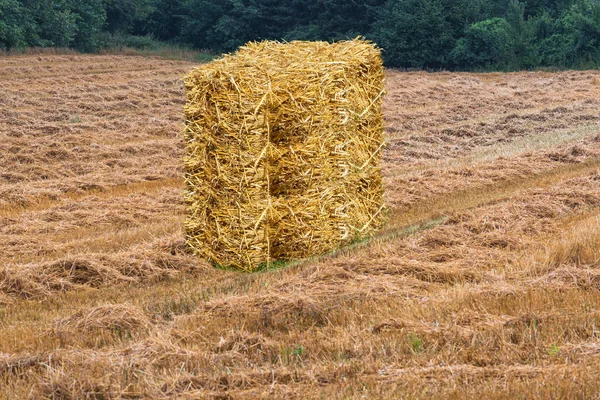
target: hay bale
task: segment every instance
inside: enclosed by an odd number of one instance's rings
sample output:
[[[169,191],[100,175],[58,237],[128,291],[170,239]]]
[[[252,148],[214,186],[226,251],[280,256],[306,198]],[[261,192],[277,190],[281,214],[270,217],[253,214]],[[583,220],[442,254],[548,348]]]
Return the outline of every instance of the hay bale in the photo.
[[[187,242],[197,254],[218,264],[250,270],[277,260],[297,259],[320,254],[375,232],[384,222],[383,188],[379,163],[383,144],[383,118],[381,108],[384,75],[379,49],[363,39],[330,44],[325,42],[300,42],[282,43],[269,41],[248,44],[236,52],[194,70],[186,78],[185,135],[186,147],[185,167],[187,215],[185,226]]]

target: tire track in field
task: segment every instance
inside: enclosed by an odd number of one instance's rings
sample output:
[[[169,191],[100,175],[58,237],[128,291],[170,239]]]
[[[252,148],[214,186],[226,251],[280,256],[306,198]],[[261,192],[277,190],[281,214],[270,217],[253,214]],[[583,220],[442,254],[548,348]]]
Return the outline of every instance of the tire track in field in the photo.
[[[470,125],[481,123],[499,123],[505,119],[510,115],[514,115],[518,117],[528,117],[540,115],[540,113],[546,112],[563,107],[574,107],[587,105],[590,99],[584,99],[582,100],[574,100],[553,102],[531,108],[520,110],[513,110],[509,113],[501,113],[487,114],[483,116],[470,118],[463,121],[454,122],[435,126],[435,130],[440,131],[451,129],[455,129]],[[431,127],[419,129],[393,132],[387,132],[387,141],[391,143],[412,137],[421,137],[431,135]],[[590,106],[590,111],[594,108]]]
[[[484,186],[474,187],[445,194],[412,206],[393,209],[387,227],[372,237],[360,242],[343,247],[328,254],[290,263],[290,265],[300,265],[317,260],[329,259],[342,255],[348,255],[354,250],[370,246],[376,243],[392,240],[434,228],[445,222],[449,214],[466,211],[487,205],[510,200],[517,193],[535,188],[539,189],[548,188],[558,183],[600,170],[600,156],[579,164],[565,166],[524,178]]]
[[[80,201],[86,198],[94,196],[102,199],[125,196],[138,192],[153,193],[166,188],[170,188],[183,187],[183,178],[167,178],[158,180],[148,181],[136,182],[99,189],[91,189],[80,192],[67,192],[60,198],[56,199],[45,197],[39,198],[28,205],[16,205],[0,207],[0,218],[17,218],[23,214],[29,212],[40,212],[55,207],[63,205],[68,201]]]
[[[597,171],[600,167],[600,157],[593,157],[581,163],[565,165],[526,177],[499,182],[488,185],[471,187],[447,193],[425,201],[409,206],[395,209],[390,219],[389,226],[391,230],[426,220],[439,217],[449,212],[461,211],[481,206],[485,204],[507,200],[520,191],[536,188],[547,188],[559,182]]]
[[[47,78],[56,78],[67,79],[71,77],[85,77],[91,75],[103,75],[119,73],[149,72],[156,71],[156,68],[150,67],[145,67],[143,68],[135,68],[113,69],[109,69],[105,68],[88,70],[84,71],[67,71],[67,75],[63,72],[55,72],[44,74],[37,74],[36,78],[42,79]],[[7,79],[13,79],[23,77],[20,75],[0,74],[0,77]],[[182,68],[178,66],[174,66],[173,69],[178,70]]]

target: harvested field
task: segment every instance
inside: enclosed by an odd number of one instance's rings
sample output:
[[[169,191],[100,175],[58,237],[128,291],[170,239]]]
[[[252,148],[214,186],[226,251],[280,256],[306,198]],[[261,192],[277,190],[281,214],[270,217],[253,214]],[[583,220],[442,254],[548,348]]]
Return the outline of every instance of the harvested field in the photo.
[[[383,169],[391,215],[387,226],[375,239],[355,244],[327,256],[253,274],[215,269],[190,255],[184,242],[182,110],[184,101],[182,75],[194,66],[189,62],[125,56],[31,55],[0,58],[0,398],[431,398],[595,398],[600,392],[600,165],[600,88],[598,71],[494,74],[387,72],[386,135]]]

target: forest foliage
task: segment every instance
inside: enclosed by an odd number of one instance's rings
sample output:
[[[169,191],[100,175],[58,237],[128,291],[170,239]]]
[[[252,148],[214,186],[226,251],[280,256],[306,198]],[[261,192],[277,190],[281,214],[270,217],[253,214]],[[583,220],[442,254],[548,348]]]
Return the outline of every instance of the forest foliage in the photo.
[[[287,0],[0,0],[0,50],[8,51],[30,47],[70,47],[80,51],[91,52],[113,46],[125,46],[143,49],[158,41],[187,46],[216,53],[229,52],[248,41],[268,39],[287,40],[338,40],[362,36],[375,41],[383,49],[386,65],[392,67],[426,69],[487,70],[514,70],[544,67],[585,68],[600,66],[600,0]]]

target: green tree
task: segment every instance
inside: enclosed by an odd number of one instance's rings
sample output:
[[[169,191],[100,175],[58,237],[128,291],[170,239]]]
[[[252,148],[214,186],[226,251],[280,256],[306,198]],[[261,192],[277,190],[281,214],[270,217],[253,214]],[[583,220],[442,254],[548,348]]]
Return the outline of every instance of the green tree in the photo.
[[[487,0],[444,0],[445,18],[450,23],[455,40],[464,36],[464,32],[471,24],[490,18],[491,14],[491,3]]]
[[[577,0],[562,16],[551,23],[547,21],[538,21],[538,39],[537,46],[541,59],[541,65],[565,67],[573,67],[592,66],[600,64],[600,3],[593,0]],[[540,31],[544,34],[540,36]]]
[[[220,17],[212,29],[213,39],[219,42],[224,51],[233,51],[239,46],[250,40],[257,40],[268,39],[264,34],[264,28],[262,25],[263,14],[259,4],[255,1],[250,1],[232,0],[230,9],[228,13]]]
[[[576,0],[520,0],[524,5],[524,14],[526,19],[539,15],[546,12],[555,17],[562,15],[573,3]],[[491,17],[502,17],[506,14],[512,0],[489,0],[491,8]]]
[[[463,69],[482,68],[509,68],[515,63],[511,35],[512,28],[506,19],[494,17],[490,19],[475,23],[466,32],[465,37],[460,39],[451,53],[450,58],[458,67]]]
[[[77,31],[77,16],[71,12],[71,5],[69,0],[59,0],[55,1],[45,0],[28,0],[25,3],[35,23],[35,28],[36,36],[29,38],[29,45],[33,46],[52,47],[69,47],[73,41]]]
[[[33,30],[34,22],[30,17],[28,12],[18,0],[0,0],[0,49],[10,50],[17,47],[25,47],[28,45],[27,38]]]
[[[186,12],[182,3],[180,0],[173,1],[171,0],[153,0],[152,5],[152,11],[144,21],[138,22],[139,30],[142,34],[151,35],[160,40],[167,41],[172,41],[181,40],[180,36],[185,17]]]
[[[579,64],[595,64],[600,62],[600,2],[592,0],[578,0],[569,10],[564,19],[564,26],[571,36],[574,47],[574,54]]]
[[[385,0],[364,0],[359,2],[355,1],[339,0],[324,0],[315,3],[321,6],[318,7],[316,15],[308,21],[302,21],[305,23],[311,23],[315,20],[321,30],[321,40],[341,40],[355,37],[369,32],[371,26],[378,17],[378,10],[385,4]]]
[[[390,0],[381,9],[378,20],[374,23],[373,36],[384,49],[384,57],[387,64],[391,66],[411,68],[441,68],[447,65],[447,57],[454,44],[451,26],[445,17],[444,7],[441,0]]]
[[[536,54],[536,49],[534,45],[535,33],[536,30],[535,21],[527,21],[525,18],[525,12],[526,4],[517,0],[510,0],[506,14],[506,19],[510,27],[509,33],[510,37],[509,43],[512,48],[511,57],[514,63],[511,67],[517,69],[534,67],[540,63]]]
[[[209,49],[217,51],[224,51],[224,45],[221,38],[214,31],[215,24],[232,8],[231,2],[227,0],[217,2],[210,0],[183,0],[182,5],[185,14],[183,18],[180,36],[183,41],[199,49]]]
[[[384,50],[384,59],[388,66],[411,68],[511,69],[536,67],[542,65],[568,67],[600,65],[600,0],[273,0],[0,0],[0,49],[31,46],[70,46],[78,50],[89,52],[118,43],[156,43],[147,37],[141,38],[133,35],[146,35],[173,42],[180,42],[216,52],[231,51],[250,40],[276,39],[335,40],[351,38],[362,35],[375,40]]]
[[[103,0],[71,0],[71,12],[76,15],[77,30],[73,40],[72,46],[78,50],[86,52],[91,52],[98,49],[99,41],[99,35],[102,31],[105,25],[106,19],[106,12],[104,8]]]
[[[106,24],[106,29],[112,33],[118,32],[127,33],[131,33],[155,10],[151,0],[105,0]]]

